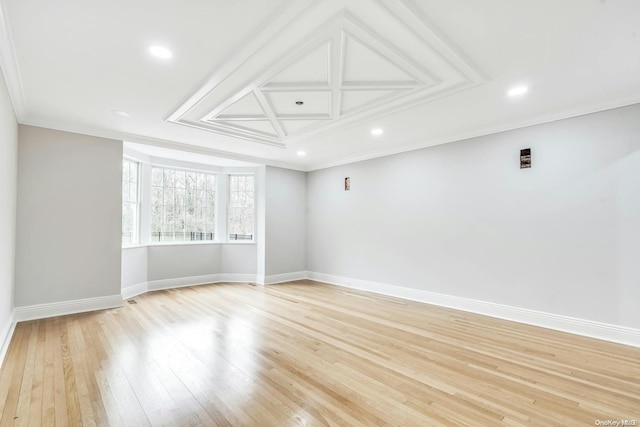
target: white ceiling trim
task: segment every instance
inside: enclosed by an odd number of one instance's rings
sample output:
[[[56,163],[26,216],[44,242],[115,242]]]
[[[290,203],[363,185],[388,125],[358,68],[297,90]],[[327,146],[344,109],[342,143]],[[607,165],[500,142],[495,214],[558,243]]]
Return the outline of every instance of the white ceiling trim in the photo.
[[[440,138],[431,139],[403,145],[395,148],[376,150],[360,156],[348,156],[328,162],[318,162],[307,165],[304,171],[308,172],[340,166],[373,159],[417,150],[444,144],[463,141],[469,139],[511,131],[572,118],[637,104],[640,104],[640,96],[630,96],[626,101],[620,102],[611,101],[588,107],[581,107],[555,114],[542,115],[536,118],[513,122],[509,122],[468,132],[460,132]]]
[[[74,133],[125,142],[125,141],[159,147],[205,155],[224,158],[262,165],[266,165],[302,171],[306,171],[305,167],[288,162],[242,154],[187,143],[183,143],[170,140],[108,129],[82,125],[75,122],[68,122],[62,123],[56,120],[39,119],[36,121],[32,121],[28,119],[19,123],[29,126],[39,127],[66,132]]]
[[[487,82],[491,80],[489,76],[474,62],[470,55],[468,55],[451,39],[416,5],[414,0],[373,0],[387,7],[395,17],[409,26],[420,38],[433,47],[439,52],[444,54],[444,58],[454,67],[471,83],[478,83]]]
[[[277,47],[264,43],[256,61],[262,65],[249,70],[247,64],[255,46],[251,46],[251,54],[243,53],[239,55],[247,60],[231,64],[227,63],[200,89],[172,114],[167,121],[282,148],[310,137],[337,132],[372,118],[395,113],[483,83],[486,79],[458,48],[449,44],[439,30],[429,22],[409,0],[369,0],[372,6],[377,4],[379,13],[387,14],[385,21],[406,28],[415,34],[427,57],[421,64],[371,29],[350,11],[342,9],[293,46]],[[225,115],[225,111],[253,92],[278,135],[269,135],[226,123],[233,120],[264,120],[248,114]],[[317,52],[326,52],[328,82],[320,81],[316,70],[312,70],[307,79],[303,76],[282,82],[279,76]],[[292,110],[293,96],[282,96],[282,92],[307,93],[310,98],[318,97],[311,94],[318,91],[330,91],[328,113],[316,105],[312,108],[301,107],[299,115]],[[348,90],[369,91],[389,91],[385,97],[369,96],[370,101],[348,108],[343,107],[343,92]],[[356,77],[362,72],[357,65],[376,62],[381,66],[368,68],[375,78]],[[273,37],[282,37],[295,23],[291,22],[276,29],[264,30]],[[307,126],[289,126],[293,131],[287,132],[282,120],[296,120],[315,121]],[[297,9],[296,20],[303,19],[306,11]],[[277,55],[278,49],[285,49],[285,56]],[[252,78],[241,83],[249,73],[253,74]],[[232,90],[234,78],[239,84]],[[431,70],[434,65],[439,71]],[[275,99],[278,92],[280,101]]]
[[[26,110],[26,105],[20,71],[17,60],[14,47],[13,39],[7,19],[7,16],[5,12],[6,8],[3,0],[0,0],[0,67],[3,72],[15,114],[19,123],[24,119]]]
[[[279,7],[272,12],[255,31],[251,33],[241,45],[245,47],[241,50],[235,51],[227,60],[222,62],[222,66],[216,69],[211,75],[198,85],[196,89],[177,105],[164,121],[177,122],[188,113],[196,103],[227,78],[232,75],[235,70],[244,63],[257,51],[280,33],[289,22],[298,16],[317,6],[320,2],[316,0],[283,0]]]

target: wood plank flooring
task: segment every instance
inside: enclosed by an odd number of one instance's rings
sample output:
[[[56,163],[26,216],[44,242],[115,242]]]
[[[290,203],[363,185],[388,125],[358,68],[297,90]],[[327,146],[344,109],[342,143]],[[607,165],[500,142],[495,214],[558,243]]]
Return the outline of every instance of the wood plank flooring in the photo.
[[[117,309],[18,323],[0,374],[0,426],[159,425],[190,426],[391,426],[596,425],[596,420],[640,420],[640,349],[442,308],[306,281],[266,287],[237,284],[217,284],[149,293],[135,298],[136,302]]]

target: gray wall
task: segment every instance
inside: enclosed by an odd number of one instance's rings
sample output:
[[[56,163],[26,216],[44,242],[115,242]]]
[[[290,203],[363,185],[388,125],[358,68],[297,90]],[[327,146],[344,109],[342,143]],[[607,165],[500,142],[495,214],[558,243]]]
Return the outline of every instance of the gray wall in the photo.
[[[120,294],[121,254],[121,200],[122,142],[83,135],[21,125],[19,130],[18,203],[15,306],[25,306]]]
[[[308,271],[412,288],[636,328],[640,328],[640,285],[640,105],[627,107],[324,170],[308,174],[307,207]],[[519,170],[519,149],[532,147],[533,169]],[[351,176],[351,192],[343,191],[343,178]]]
[[[148,261],[147,246],[137,247],[123,248],[122,250],[121,263],[121,289],[148,282]]]
[[[10,316],[13,309],[13,303],[15,263],[15,243],[17,166],[18,138],[18,127],[13,109],[6,86],[4,76],[0,69],[0,350],[3,344],[5,328],[9,327]]]
[[[228,274],[256,274],[257,270],[257,244],[232,244],[221,244],[221,261],[220,272]]]
[[[256,244],[206,244],[179,244],[155,245],[122,249],[122,289],[149,281],[171,279],[200,276],[223,273],[232,274],[256,274]]]
[[[306,271],[306,173],[297,171],[273,167],[266,167],[266,214],[265,222],[266,248],[265,252],[266,262],[266,276],[301,271]]]
[[[220,273],[221,247],[217,244],[187,244],[185,245],[166,245],[150,246],[147,248],[148,256],[148,281],[207,275]]]

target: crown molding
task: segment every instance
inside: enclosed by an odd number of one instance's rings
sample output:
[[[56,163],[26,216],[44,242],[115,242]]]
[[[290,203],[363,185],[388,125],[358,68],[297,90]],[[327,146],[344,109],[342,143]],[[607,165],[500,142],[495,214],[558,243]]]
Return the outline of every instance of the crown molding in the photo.
[[[305,171],[309,172],[336,167],[369,160],[413,151],[444,144],[458,142],[474,138],[501,133],[568,119],[625,107],[640,103],[640,98],[634,97],[617,101],[618,102],[606,102],[594,107],[580,107],[560,113],[540,116],[529,120],[504,123],[488,127],[472,132],[461,132],[441,138],[432,139],[428,138],[418,142],[404,144],[394,148],[372,152],[362,156],[346,157],[328,162],[320,162],[308,165]]]
[[[159,147],[224,158],[252,163],[301,171],[306,171],[305,166],[266,158],[247,155],[190,144],[159,138],[150,137],[141,135],[100,128],[89,127],[76,124],[61,124],[55,121],[39,120],[35,121],[31,120],[26,120],[22,125],[45,128],[60,131],[80,134],[102,138],[136,143],[150,145]]]
[[[3,0],[0,0],[0,68],[2,69],[16,117],[20,123],[24,120],[26,112],[26,105],[20,72],[14,47],[12,35],[6,12],[6,7]]]

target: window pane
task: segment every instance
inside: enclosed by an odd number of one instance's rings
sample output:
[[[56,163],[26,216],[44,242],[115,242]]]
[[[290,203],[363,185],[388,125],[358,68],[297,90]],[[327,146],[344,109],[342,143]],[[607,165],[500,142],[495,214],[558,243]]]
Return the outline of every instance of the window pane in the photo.
[[[152,185],[155,186],[162,186],[163,180],[163,169],[161,168],[153,167],[152,170]]]
[[[123,159],[122,190],[122,244],[127,245],[136,244],[139,240],[138,225],[139,220],[137,199],[138,199],[137,173],[138,169],[138,163],[127,159]]]
[[[174,188],[172,187],[165,187],[164,190],[164,205],[173,205],[174,203]]]
[[[129,180],[129,165],[130,161],[126,160],[123,160],[123,182],[128,182]]]
[[[189,172],[188,170],[187,175],[187,188],[189,188],[193,189],[196,187],[196,183],[197,179],[196,180],[197,173],[195,172]]]
[[[157,205],[162,205],[163,203],[163,188],[161,187],[152,187],[152,198],[151,202],[153,207]]]
[[[129,180],[132,182],[137,183],[138,179],[138,163],[136,162],[129,162],[130,169]]]
[[[130,183],[129,184],[129,195],[128,200],[132,202],[137,202],[137,184],[134,182]]]
[[[183,188],[185,187],[186,179],[186,172],[184,171],[176,171],[175,174],[175,186],[178,188]]]
[[[164,169],[164,186],[167,187],[174,187],[175,185],[175,171],[170,169]]]
[[[246,175],[229,175],[229,189],[228,229],[230,240],[253,240],[254,218],[254,177]]]
[[[159,168],[162,172],[162,178],[152,190],[152,242],[186,241],[197,240],[214,240],[215,218],[210,225],[207,213],[209,209],[214,210],[215,204],[215,176],[211,174],[163,168]],[[203,191],[211,183],[211,191]]]

